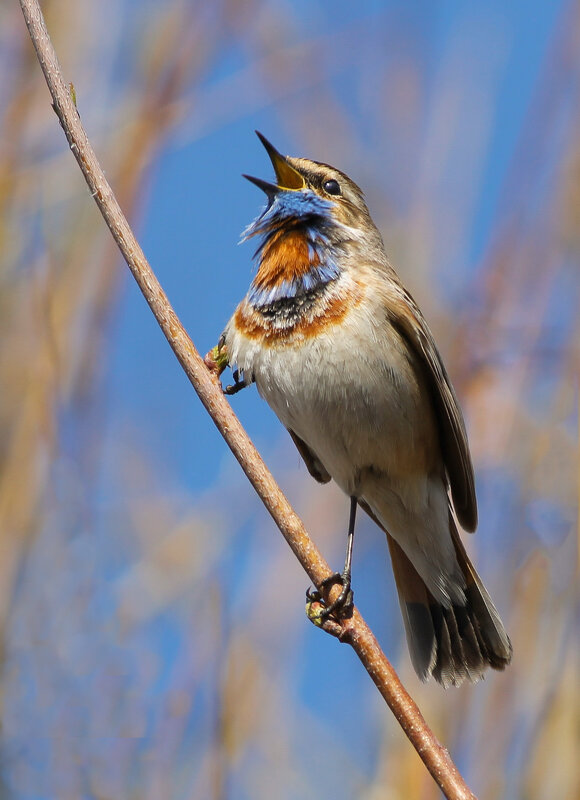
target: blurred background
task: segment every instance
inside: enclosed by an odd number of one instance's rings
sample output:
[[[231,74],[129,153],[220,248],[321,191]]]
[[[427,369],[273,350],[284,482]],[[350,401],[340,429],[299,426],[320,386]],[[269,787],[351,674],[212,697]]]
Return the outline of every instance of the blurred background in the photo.
[[[239,174],[271,177],[271,165],[252,130],[260,129],[281,151],[335,164],[362,186],[393,262],[430,322],[463,405],[475,462],[481,523],[467,544],[514,640],[514,664],[477,685],[448,690],[418,681],[410,666],[384,537],[361,516],[355,553],[354,586],[358,605],[427,718],[479,798],[572,799],[580,794],[577,590],[578,407],[580,216],[580,5],[569,0],[483,3],[319,0],[141,0],[49,0],[41,4],[67,80],[74,82],[81,117],[112,185],[174,307],[202,354],[212,347],[252,277],[252,243],[237,247],[241,230],[260,212],[264,197]],[[17,800],[88,798],[255,800],[262,798],[438,798],[439,792],[351,651],[311,626],[304,617],[305,576],[199,403],[128,273],[69,153],[16,2],[0,6],[0,584],[0,796]],[[252,388],[231,399],[235,409],[331,565],[341,566],[349,503],[333,485],[321,487],[310,478],[287,434]]]

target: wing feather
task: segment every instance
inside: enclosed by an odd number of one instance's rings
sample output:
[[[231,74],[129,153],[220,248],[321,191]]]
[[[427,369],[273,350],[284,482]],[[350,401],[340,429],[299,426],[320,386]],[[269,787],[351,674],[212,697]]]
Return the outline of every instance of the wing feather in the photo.
[[[293,431],[288,429],[291,437],[305,463],[308,470],[311,476],[320,483],[328,483],[332,478],[320,460],[307,444]]]
[[[471,532],[477,528],[477,504],[475,492],[474,475],[463,416],[454,390],[430,330],[422,314],[411,296],[399,283],[398,293],[387,300],[387,309],[390,322],[406,340],[418,358],[428,382],[436,409],[443,457],[450,485],[454,509],[460,523],[465,530]]]

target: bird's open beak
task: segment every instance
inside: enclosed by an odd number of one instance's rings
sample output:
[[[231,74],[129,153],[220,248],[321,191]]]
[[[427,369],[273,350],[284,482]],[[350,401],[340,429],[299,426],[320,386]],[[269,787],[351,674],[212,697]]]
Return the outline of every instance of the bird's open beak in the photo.
[[[268,182],[248,175],[243,176],[261,189],[271,198],[280,190],[298,190],[305,187],[306,183],[303,177],[295,168],[291,166],[286,157],[279,153],[274,147],[260,132],[256,131],[270,158],[276,174],[277,181],[277,185]]]

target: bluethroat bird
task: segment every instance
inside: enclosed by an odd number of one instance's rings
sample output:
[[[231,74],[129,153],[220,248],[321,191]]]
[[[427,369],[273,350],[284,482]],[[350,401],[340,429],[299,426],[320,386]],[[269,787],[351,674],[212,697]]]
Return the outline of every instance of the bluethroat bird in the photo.
[[[338,600],[326,607],[324,614],[345,615],[352,604],[350,568],[357,505],[364,509],[386,534],[412,663],[421,680],[432,676],[444,686],[479,680],[488,666],[501,670],[511,661],[512,647],[496,608],[464,549],[455,520],[469,533],[477,527],[477,510],[473,470],[462,412],[433,337],[422,314],[387,259],[381,235],[372,220],[359,187],[342,172],[326,164],[302,158],[284,157],[258,132],[274,167],[276,184],[244,175],[267,195],[266,209],[244,231],[243,239],[258,237],[257,270],[248,292],[226,326],[217,349],[221,358],[235,369],[236,384],[225,390],[230,394],[253,382],[290,434],[311,475],[322,484],[333,479],[351,500],[345,569],[337,578],[342,585]]]

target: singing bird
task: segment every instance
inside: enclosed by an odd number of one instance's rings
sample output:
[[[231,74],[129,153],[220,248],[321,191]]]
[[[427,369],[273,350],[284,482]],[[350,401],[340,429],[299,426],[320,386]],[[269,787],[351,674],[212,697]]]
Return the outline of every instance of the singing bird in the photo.
[[[422,681],[432,676],[444,686],[479,680],[487,666],[502,670],[511,661],[511,644],[494,604],[464,549],[455,520],[469,533],[478,525],[473,470],[464,422],[454,391],[426,320],[387,259],[382,238],[371,218],[361,190],[347,175],[331,166],[307,159],[283,156],[258,132],[273,165],[277,183],[244,175],[268,195],[266,208],[244,231],[243,240],[258,237],[257,270],[248,292],[228,322],[218,344],[219,356],[233,367],[236,382],[229,393],[255,382],[259,392],[288,430],[311,475],[322,484],[333,479],[351,500],[347,555],[339,599],[326,608],[326,614],[344,615],[351,605],[350,566],[357,505],[363,508],[386,534],[412,663]]]

